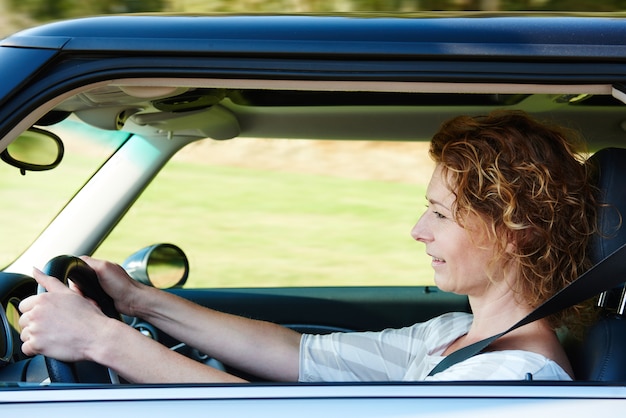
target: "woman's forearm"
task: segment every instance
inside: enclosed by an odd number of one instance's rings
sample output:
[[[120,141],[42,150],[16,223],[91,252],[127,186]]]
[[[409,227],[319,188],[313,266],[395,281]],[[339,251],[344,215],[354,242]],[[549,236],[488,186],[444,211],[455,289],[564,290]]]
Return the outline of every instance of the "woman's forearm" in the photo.
[[[88,358],[110,368],[129,381],[135,383],[232,383],[243,382],[243,380],[200,363],[172,351],[121,322],[107,318],[106,324],[98,331],[98,335],[86,356]]]
[[[298,375],[300,334],[282,326],[262,321],[253,320],[208,309],[172,294],[151,288],[145,288],[135,300],[133,313],[175,338],[227,364],[257,376],[280,381],[297,381]]]

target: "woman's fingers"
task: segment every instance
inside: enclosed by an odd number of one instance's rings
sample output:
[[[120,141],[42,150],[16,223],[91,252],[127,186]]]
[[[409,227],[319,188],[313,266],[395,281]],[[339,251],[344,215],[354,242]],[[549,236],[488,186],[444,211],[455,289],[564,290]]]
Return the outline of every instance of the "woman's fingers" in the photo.
[[[37,268],[33,268],[33,276],[37,282],[49,292],[56,291],[62,291],[68,288],[60,280],[54,277],[47,275]]]

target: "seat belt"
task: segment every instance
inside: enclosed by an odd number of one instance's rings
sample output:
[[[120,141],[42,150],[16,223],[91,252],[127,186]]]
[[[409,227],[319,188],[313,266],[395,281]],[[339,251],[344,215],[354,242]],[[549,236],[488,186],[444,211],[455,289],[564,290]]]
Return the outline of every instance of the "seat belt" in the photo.
[[[431,370],[428,376],[432,376],[445,370],[455,364],[463,361],[481,352],[497,339],[520,327],[548,316],[568,307],[578,304],[604,291],[617,287],[626,281],[626,243],[596,264],[572,282],[536,308],[524,318],[505,331],[460,349],[447,356]]]

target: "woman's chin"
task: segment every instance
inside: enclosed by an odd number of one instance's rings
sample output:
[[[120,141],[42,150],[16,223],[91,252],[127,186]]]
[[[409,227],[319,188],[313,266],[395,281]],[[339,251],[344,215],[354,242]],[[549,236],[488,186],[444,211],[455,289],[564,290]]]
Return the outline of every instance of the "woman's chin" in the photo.
[[[449,284],[445,279],[436,275],[435,274],[434,281],[434,282],[438,289],[442,291],[448,292],[452,292],[451,286]]]
[[[442,277],[439,277],[435,276],[434,280],[435,284],[440,291],[458,294],[466,294],[463,292],[459,290],[462,290],[457,287],[459,286],[454,286],[454,284]]]

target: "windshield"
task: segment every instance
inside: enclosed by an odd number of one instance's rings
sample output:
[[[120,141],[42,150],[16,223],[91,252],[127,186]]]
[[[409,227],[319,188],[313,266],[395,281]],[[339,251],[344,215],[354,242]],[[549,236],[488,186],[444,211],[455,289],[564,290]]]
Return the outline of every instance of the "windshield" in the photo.
[[[15,260],[35,239],[80,188],[115,151],[128,136],[127,133],[87,128],[77,120],[69,119],[45,128],[59,136],[63,142],[65,150],[62,162],[54,169],[46,171],[27,171],[23,176],[19,169],[0,162],[0,194],[3,236],[11,238],[0,240],[0,264],[6,266]]]

